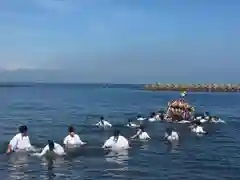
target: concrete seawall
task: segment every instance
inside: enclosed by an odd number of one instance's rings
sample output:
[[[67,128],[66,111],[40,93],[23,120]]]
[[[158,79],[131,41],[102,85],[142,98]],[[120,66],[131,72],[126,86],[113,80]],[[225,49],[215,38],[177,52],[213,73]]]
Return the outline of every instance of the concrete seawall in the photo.
[[[165,84],[157,83],[155,84],[149,84],[144,86],[145,91],[146,90],[153,91],[179,91],[198,92],[240,92],[240,84]]]

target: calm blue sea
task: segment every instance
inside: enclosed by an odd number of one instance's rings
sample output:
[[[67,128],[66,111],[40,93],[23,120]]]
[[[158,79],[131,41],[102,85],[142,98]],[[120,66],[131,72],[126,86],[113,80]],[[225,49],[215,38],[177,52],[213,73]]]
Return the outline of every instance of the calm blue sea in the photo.
[[[46,179],[67,180],[77,180],[81,179],[98,180],[136,179],[141,180],[174,180],[178,179],[191,180],[235,180],[240,179],[240,94],[234,93],[190,93],[187,97],[188,101],[195,105],[198,111],[209,111],[225,120],[226,124],[207,124],[203,127],[210,133],[202,137],[197,137],[190,132],[186,124],[177,124],[173,125],[179,133],[181,138],[179,145],[173,146],[165,142],[161,141],[160,137],[164,134],[164,130],[170,124],[164,123],[146,123],[146,130],[152,138],[149,142],[141,142],[135,141],[131,142],[132,148],[128,151],[117,154],[103,151],[100,147],[112,133],[112,129],[106,130],[99,129],[91,125],[98,122],[99,116],[103,115],[117,128],[121,131],[124,136],[129,137],[134,134],[135,130],[123,126],[128,118],[135,117],[138,113],[147,116],[152,111],[159,110],[165,108],[168,101],[178,97],[179,93],[163,92],[153,92],[143,91],[142,86],[132,85],[91,85],[65,84],[53,85],[34,84],[33,86],[0,88],[0,129],[1,133],[0,140],[0,180],[26,180],[31,179],[42,180]],[[86,141],[88,145],[65,157],[50,160],[14,154],[9,156],[4,154],[8,142],[17,132],[17,127],[22,124],[28,124],[32,144],[38,147],[44,147],[48,139],[53,139],[60,144],[67,133],[67,125],[74,124],[82,140]]]

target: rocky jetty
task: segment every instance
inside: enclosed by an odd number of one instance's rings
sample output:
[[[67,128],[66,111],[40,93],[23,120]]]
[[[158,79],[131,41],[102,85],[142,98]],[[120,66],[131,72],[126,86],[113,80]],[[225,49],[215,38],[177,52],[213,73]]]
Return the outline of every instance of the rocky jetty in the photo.
[[[179,91],[198,92],[240,92],[240,84],[165,84],[157,83],[155,84],[151,84],[145,85],[144,89],[146,90],[155,91]]]

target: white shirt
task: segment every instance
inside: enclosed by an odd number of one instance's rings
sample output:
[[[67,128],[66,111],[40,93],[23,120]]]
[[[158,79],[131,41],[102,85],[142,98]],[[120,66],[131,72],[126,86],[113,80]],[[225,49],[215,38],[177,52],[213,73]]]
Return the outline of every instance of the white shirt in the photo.
[[[209,120],[205,119],[200,119],[200,122],[203,123],[207,122]]]
[[[140,117],[136,119],[139,121],[144,121],[146,119],[142,117]]]
[[[126,126],[131,127],[137,127],[137,125],[131,122],[126,125]]]
[[[65,155],[64,148],[60,145],[56,143],[54,143],[54,147],[53,152],[60,156]],[[49,150],[49,145],[46,145],[43,149],[41,153],[36,153],[33,155],[41,156],[39,157],[46,155],[46,154]]]
[[[203,129],[203,127],[201,126],[196,126],[198,127],[194,127],[192,130],[192,132],[194,132],[198,134],[202,134],[206,133]]]
[[[153,122],[157,120],[156,118],[149,118],[148,121]]]
[[[180,124],[189,123],[191,122],[186,120],[182,120],[178,122]]]
[[[63,144],[65,145],[69,145],[67,144],[72,145],[80,145],[85,144],[85,143],[81,141],[80,137],[76,134],[75,133],[73,137],[70,135],[69,135],[64,138]]]
[[[165,133],[165,137],[168,139],[166,140],[173,141],[175,140],[175,141],[179,140],[179,136],[177,132],[173,131],[172,131],[171,135],[167,135],[169,134]]]
[[[201,120],[202,118],[202,116],[200,116],[196,117],[197,120]]]
[[[140,132],[140,134],[138,136],[140,140],[145,140],[150,139],[150,137],[147,132]]]
[[[216,123],[225,123],[225,121],[220,119],[220,118],[216,119],[211,119],[211,122]]]
[[[209,120],[211,118],[209,116],[205,116],[204,119]]]
[[[12,151],[21,150],[30,150],[32,147],[28,136],[23,136],[21,135],[23,134],[19,133],[15,135],[11,140],[9,144],[11,145]]]
[[[107,140],[105,142],[103,146],[103,148],[107,148],[118,149],[127,149],[129,148],[129,144],[128,140],[124,137],[120,135],[119,136],[117,141],[118,142],[114,141],[114,136],[111,137]]]
[[[108,127],[112,127],[112,125],[108,122],[104,120],[103,119],[103,123],[100,121],[95,125],[99,126]]]
[[[155,117],[156,120],[161,120],[160,115],[161,114],[157,114]]]

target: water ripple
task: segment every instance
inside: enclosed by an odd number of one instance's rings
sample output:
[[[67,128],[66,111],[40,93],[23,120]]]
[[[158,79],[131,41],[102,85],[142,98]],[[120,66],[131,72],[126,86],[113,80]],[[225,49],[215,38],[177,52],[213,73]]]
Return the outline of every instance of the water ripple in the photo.
[[[18,89],[11,89],[9,93],[0,92],[1,101],[0,106],[0,129],[2,133],[0,151],[0,166],[1,180],[32,179],[42,180],[47,179],[67,179],[71,180],[78,179],[112,179],[137,179],[141,180],[162,179],[184,179],[188,180],[211,179],[238,179],[240,175],[240,139],[238,135],[240,130],[239,103],[235,100],[240,95],[234,94],[225,95],[217,94],[190,94],[187,98],[202,110],[210,109],[211,113],[219,115],[228,124],[211,124],[204,127],[209,133],[202,137],[198,137],[191,133],[188,127],[183,124],[176,124],[172,125],[179,131],[181,137],[179,144],[169,144],[160,140],[165,128],[170,125],[163,123],[146,124],[146,128],[152,139],[146,142],[131,141],[132,148],[124,152],[107,152],[100,148],[104,142],[112,133],[112,129],[104,130],[92,126],[102,114],[123,133],[126,137],[130,137],[135,133],[135,129],[127,128],[123,126],[127,119],[135,117],[139,113],[147,116],[153,110],[163,108],[168,101],[179,96],[175,93],[167,93],[147,92],[132,88],[108,88],[80,86],[48,86],[37,86]],[[76,150],[65,157],[52,160],[30,157],[25,154],[16,154],[9,156],[4,154],[9,139],[17,132],[17,127],[21,124],[28,124],[32,143],[41,149],[46,143],[47,139],[51,138],[61,143],[67,132],[67,125],[72,124],[76,125],[77,130],[83,140],[88,142],[88,146]]]

